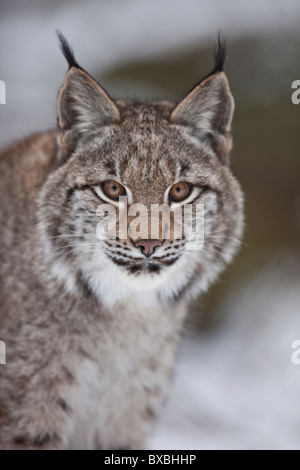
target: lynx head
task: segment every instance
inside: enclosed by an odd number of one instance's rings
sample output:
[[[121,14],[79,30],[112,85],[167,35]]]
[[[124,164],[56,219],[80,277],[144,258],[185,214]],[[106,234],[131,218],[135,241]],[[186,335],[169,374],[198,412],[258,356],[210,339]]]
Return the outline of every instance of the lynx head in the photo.
[[[39,213],[42,239],[55,275],[64,280],[69,289],[80,288],[107,302],[116,301],[136,290],[154,290],[159,298],[174,299],[184,294],[195,294],[207,288],[233,256],[239,244],[243,222],[243,205],[240,187],[229,169],[231,148],[231,126],[234,104],[223,68],[225,57],[224,46],[218,41],[215,69],[177,104],[167,101],[140,103],[132,101],[114,101],[104,90],[76,61],[73,53],[64,37],[60,34],[61,48],[70,66],[58,98],[58,148],[55,167],[42,189]],[[181,237],[176,234],[173,212],[168,222],[159,219],[159,226],[154,237],[151,228],[152,205],[162,205],[182,215],[186,205],[203,205],[205,234],[203,248],[196,251],[188,248],[195,220],[183,229]],[[109,231],[102,238],[97,235],[100,220],[111,207],[116,216],[114,237]],[[126,236],[120,236],[120,212],[127,215]],[[109,301],[107,291],[114,292]],[[133,206],[142,208],[132,211]]]

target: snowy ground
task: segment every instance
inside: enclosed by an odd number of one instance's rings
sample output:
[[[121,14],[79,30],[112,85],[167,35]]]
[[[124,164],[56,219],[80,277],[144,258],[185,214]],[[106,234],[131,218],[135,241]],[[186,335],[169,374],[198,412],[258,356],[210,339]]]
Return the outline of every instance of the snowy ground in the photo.
[[[295,339],[300,339],[300,260],[296,261],[293,255],[288,253],[282,253],[247,286],[242,286],[221,305],[223,322],[207,333],[185,342],[170,402],[154,437],[150,443],[151,449],[300,449],[300,412],[299,407],[300,385],[300,365],[293,365],[291,358],[294,351],[291,346]]]

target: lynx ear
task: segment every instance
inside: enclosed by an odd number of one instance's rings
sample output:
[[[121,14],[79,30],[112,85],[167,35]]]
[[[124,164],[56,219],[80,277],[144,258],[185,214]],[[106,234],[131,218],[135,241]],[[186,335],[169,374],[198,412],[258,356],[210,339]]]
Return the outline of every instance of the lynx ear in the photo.
[[[64,84],[60,91],[58,99],[58,114],[59,142],[60,148],[65,157],[75,149],[78,142],[83,139],[88,139],[91,135],[100,134],[103,127],[110,125],[120,120],[120,113],[115,103],[93,78],[79,66],[70,47],[60,32],[59,35],[62,50],[69,64],[69,70],[66,76]]]
[[[188,94],[175,108],[171,116],[172,122],[186,127],[194,137],[201,139],[209,139],[214,150],[224,163],[228,162],[231,146],[231,126],[234,109],[234,102],[229,87],[228,80],[223,72],[218,72],[205,79]]]
[[[234,109],[234,102],[229,87],[228,81],[223,71],[226,58],[226,45],[219,32],[217,40],[217,45],[215,55],[215,66],[212,72],[183,99],[175,108],[171,116],[171,122],[181,125],[186,127],[190,134],[199,139],[209,141],[214,151],[223,163],[228,164],[232,144],[231,133],[231,126]]]

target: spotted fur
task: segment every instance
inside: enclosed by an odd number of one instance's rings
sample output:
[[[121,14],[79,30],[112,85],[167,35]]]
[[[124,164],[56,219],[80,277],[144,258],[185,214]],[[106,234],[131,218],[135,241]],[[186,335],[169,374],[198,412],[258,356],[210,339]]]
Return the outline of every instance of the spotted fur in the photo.
[[[4,149],[0,156],[1,209],[0,214],[0,337],[7,345],[7,366],[0,366],[0,449],[133,449],[142,448],[165,399],[188,306],[190,299],[206,291],[232,258],[240,244],[243,222],[243,200],[240,188],[230,169],[232,99],[219,52],[217,68],[179,103],[164,101],[145,103],[113,100],[76,61],[66,41],[62,38],[62,46],[69,63],[69,69],[58,99],[58,129],[53,131],[34,135]],[[201,251],[188,251],[189,232],[181,239],[165,239],[148,260],[129,238],[99,240],[96,236],[97,208],[104,203],[99,188],[102,182],[113,178],[127,187],[131,195],[130,205],[141,202],[151,212],[151,204],[163,204],[167,188],[179,181],[188,181],[196,187],[193,203],[205,204],[205,245]]]

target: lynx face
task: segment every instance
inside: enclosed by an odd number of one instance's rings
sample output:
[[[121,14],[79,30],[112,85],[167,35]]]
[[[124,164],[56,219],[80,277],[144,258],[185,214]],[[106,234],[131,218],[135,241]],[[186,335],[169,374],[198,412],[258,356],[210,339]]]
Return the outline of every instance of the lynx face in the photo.
[[[114,288],[114,299],[129,290],[156,290],[160,298],[175,298],[186,292],[196,294],[207,287],[231,259],[239,244],[242,229],[243,213],[242,195],[238,184],[228,168],[231,146],[231,122],[233,111],[233,101],[224,72],[216,71],[196,87],[177,105],[166,101],[141,104],[130,101],[113,101],[89,75],[79,67],[67,45],[63,42],[64,52],[69,61],[70,68],[58,99],[59,147],[58,168],[48,179],[42,191],[39,212],[43,245],[54,272],[71,289],[80,285],[103,300],[105,290]],[[191,228],[185,227],[180,237],[175,237],[172,216],[169,224],[160,223],[157,237],[151,238],[151,209],[154,204],[175,208],[182,213],[187,204],[204,204],[205,245],[199,251],[189,250]],[[99,239],[96,232],[99,221],[99,206],[106,204],[112,206],[116,214],[116,236]],[[145,209],[149,227],[146,235],[133,235],[129,226],[133,218],[130,209],[135,204],[142,204]],[[128,216],[126,237],[121,239],[118,218],[121,208],[120,196],[128,199],[126,210]],[[165,235],[167,227],[171,232]]]

